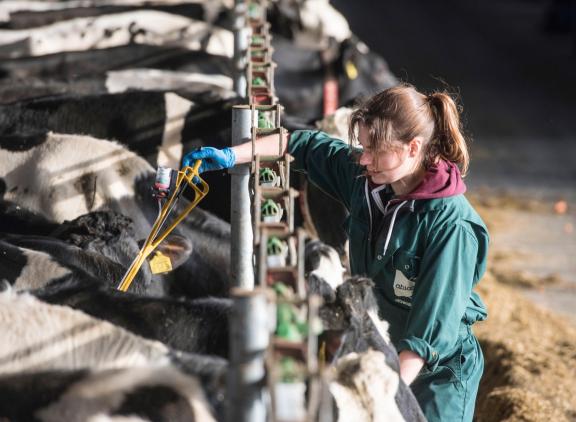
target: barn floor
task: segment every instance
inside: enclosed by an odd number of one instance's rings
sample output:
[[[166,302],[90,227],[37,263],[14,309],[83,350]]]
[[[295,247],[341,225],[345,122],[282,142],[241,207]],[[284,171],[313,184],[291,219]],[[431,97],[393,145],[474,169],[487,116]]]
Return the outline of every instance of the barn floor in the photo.
[[[553,0],[492,0],[481,2],[470,0],[411,1],[389,0],[378,2],[333,0],[333,4],[347,17],[353,31],[371,48],[384,56],[395,75],[425,91],[442,88],[444,81],[461,95],[466,127],[473,140],[471,170],[466,182],[469,188],[468,196],[474,203],[489,227],[492,240],[488,273],[478,287],[489,308],[489,320],[476,326],[486,359],[486,371],[477,405],[477,421],[553,421],[576,420],[576,258],[576,101],[576,27],[570,36],[543,32],[546,13]]]
[[[489,320],[475,325],[475,332],[482,344],[486,365],[477,405],[476,417],[478,422],[507,421],[576,421],[576,322],[573,297],[576,293],[576,283],[565,278],[563,273],[555,271],[547,264],[568,268],[568,254],[557,255],[557,246],[548,246],[551,238],[568,236],[573,247],[575,234],[567,229],[575,220],[574,211],[569,215],[556,213],[540,202],[531,205],[503,198],[490,204],[472,200],[489,227],[493,241],[487,273],[477,288],[488,307]],[[532,247],[537,240],[543,244],[542,251],[537,254]]]

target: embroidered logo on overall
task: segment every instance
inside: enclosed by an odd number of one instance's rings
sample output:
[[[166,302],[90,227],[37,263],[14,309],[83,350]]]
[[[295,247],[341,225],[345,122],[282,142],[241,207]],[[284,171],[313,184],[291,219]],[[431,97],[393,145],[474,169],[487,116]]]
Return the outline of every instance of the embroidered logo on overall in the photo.
[[[394,282],[394,292],[397,297],[401,297],[410,298],[412,297],[415,284],[415,282],[410,280],[400,271],[396,270]]]

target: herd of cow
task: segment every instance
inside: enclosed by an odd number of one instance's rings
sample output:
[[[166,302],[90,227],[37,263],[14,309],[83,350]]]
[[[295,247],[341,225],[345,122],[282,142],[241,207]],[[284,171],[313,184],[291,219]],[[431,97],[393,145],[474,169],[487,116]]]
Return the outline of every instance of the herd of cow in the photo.
[[[233,91],[231,0],[61,0],[19,1],[3,0],[0,9],[0,420],[80,421],[133,420],[192,421],[223,420],[226,404],[230,267],[229,180],[223,173],[206,175],[212,192],[159,247],[172,261],[173,271],[155,275],[144,265],[127,294],[115,289],[157,217],[158,206],[150,194],[157,164],[179,169],[182,153],[200,145],[223,146],[229,143],[232,105],[245,103]],[[321,315],[326,333],[341,340],[329,353],[332,362],[330,391],[337,405],[336,420],[424,420],[408,387],[399,379],[397,355],[387,340],[386,323],[378,319],[370,280],[362,278],[343,280],[340,260],[332,247],[315,240],[306,245],[308,288],[324,297]],[[280,0],[270,4],[269,17],[274,35],[275,91],[286,111],[283,124],[288,128],[311,127],[323,114],[323,82],[328,73],[338,78],[339,105],[345,106],[360,96],[396,83],[383,61],[350,33],[343,18],[324,0]],[[311,214],[325,220],[341,218],[341,209],[314,206],[322,201],[311,201]],[[319,228],[318,233],[340,249],[343,237]]]

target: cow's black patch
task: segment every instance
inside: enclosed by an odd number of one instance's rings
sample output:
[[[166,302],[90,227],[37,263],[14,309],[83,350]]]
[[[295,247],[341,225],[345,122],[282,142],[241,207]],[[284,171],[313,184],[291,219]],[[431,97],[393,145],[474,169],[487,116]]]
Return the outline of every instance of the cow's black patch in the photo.
[[[37,410],[49,405],[57,400],[74,383],[86,377],[89,371],[84,370],[70,372],[54,371],[39,372],[31,374],[20,374],[4,376],[0,378],[0,420],[6,418],[11,421],[28,421],[37,420],[34,414]]]
[[[25,137],[18,143],[19,137],[13,138],[14,133],[36,134],[46,131],[51,131],[64,134],[85,134],[101,139],[115,139],[143,156],[156,154],[157,146],[161,144],[165,122],[166,112],[164,104],[164,94],[157,92],[146,92],[130,91],[125,93],[87,96],[70,95],[26,100],[17,102],[5,107],[0,106],[0,134],[11,136],[0,142],[0,147],[13,150],[22,150],[30,147],[33,139],[31,134]],[[36,138],[36,142],[44,141]]]
[[[58,227],[58,224],[51,222],[41,215],[28,210],[17,204],[9,201],[0,201],[0,232],[6,233],[25,234],[48,235]],[[0,191],[2,191],[0,179]]]
[[[5,180],[2,178],[0,178],[0,198],[3,198],[6,192],[7,186]]]
[[[160,386],[149,386],[145,387],[140,387],[127,395],[119,408],[112,415],[137,415],[153,421],[192,421],[196,420],[194,413],[186,399],[171,388]]]
[[[55,230],[50,235],[82,248],[86,248],[90,243],[99,239],[105,241],[113,240],[124,232],[134,237],[134,230],[131,219],[119,213],[109,210],[93,212],[81,216],[73,220],[64,222],[55,228]]]
[[[20,276],[27,263],[27,257],[19,248],[3,241],[0,241],[0,277],[4,280],[8,281],[9,285],[14,285],[16,281]]]
[[[46,132],[36,132],[32,134],[5,135],[7,134],[0,135],[0,148],[5,150],[17,152],[26,151],[44,143],[47,139]]]
[[[77,191],[84,195],[86,207],[90,212],[94,205],[96,193],[97,174],[91,173],[86,173],[79,178],[74,184]]]

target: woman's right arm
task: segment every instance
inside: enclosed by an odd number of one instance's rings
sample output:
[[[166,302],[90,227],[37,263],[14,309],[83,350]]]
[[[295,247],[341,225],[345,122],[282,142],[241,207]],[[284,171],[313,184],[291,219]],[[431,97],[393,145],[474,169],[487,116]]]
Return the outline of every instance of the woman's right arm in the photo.
[[[279,149],[279,135],[275,134],[260,137],[255,141],[254,152],[262,156],[280,156],[287,152],[293,156],[294,160],[291,165],[291,169],[306,173],[310,181],[326,193],[342,203],[349,208],[352,189],[357,177],[361,175],[362,170],[356,161],[350,146],[319,131],[296,131],[289,136],[287,132],[281,139],[282,145]],[[237,164],[246,164],[252,160],[252,145],[248,137],[245,143],[232,147],[221,149],[206,147],[187,153],[183,159],[183,166],[191,166],[195,160],[203,160],[199,172],[230,168]]]
[[[255,141],[255,153],[262,156],[279,156],[279,146],[278,144],[280,136],[276,133],[271,135],[267,135],[259,138]],[[250,140],[240,145],[235,146],[231,148],[233,150],[236,157],[236,164],[242,164],[250,162],[252,159],[252,146]],[[282,144],[281,151],[282,149],[282,156],[286,151],[289,136],[287,132],[284,132],[284,135],[281,140]]]
[[[202,147],[185,154],[182,161],[182,167],[191,166],[197,160],[202,160],[199,172],[219,170],[230,168],[237,164],[242,164],[249,163],[252,159],[252,144],[248,138],[246,142],[237,146],[220,149],[212,147]],[[282,154],[279,154],[279,140],[280,138],[278,134],[268,135],[259,138],[255,141],[254,152],[259,155],[266,156],[274,156],[283,155],[286,151],[288,140],[288,134],[284,133],[281,140],[282,144],[281,148]]]

